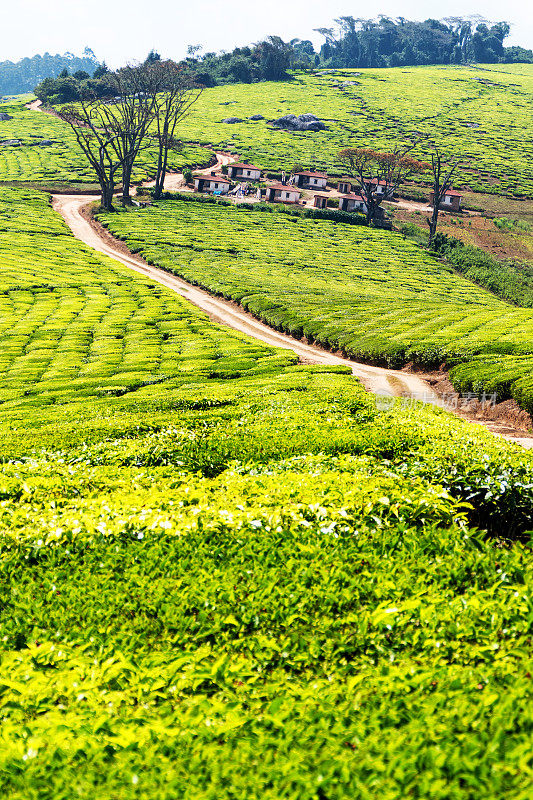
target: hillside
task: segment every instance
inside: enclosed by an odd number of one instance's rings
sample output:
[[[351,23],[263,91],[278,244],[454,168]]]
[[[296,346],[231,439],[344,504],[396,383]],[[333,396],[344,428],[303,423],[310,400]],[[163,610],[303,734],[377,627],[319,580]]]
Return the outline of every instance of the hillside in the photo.
[[[464,158],[456,184],[480,192],[533,197],[532,139],[533,65],[488,65],[476,67],[418,67],[360,71],[340,70],[317,74],[295,74],[293,81],[219,87],[205,90],[197,106],[182,127],[184,137],[236,152],[243,158],[271,170],[290,169],[295,162],[342,172],[335,160],[337,151],[348,146],[367,146],[387,150],[392,144],[425,135],[435,139],[440,146]],[[313,132],[291,132],[270,129],[268,121],[289,114],[312,113],[325,122],[329,130]],[[243,119],[240,123],[224,124],[223,120],[232,117]],[[250,121],[250,116],[263,115],[266,120]],[[424,146],[416,152],[425,155]]]
[[[58,186],[91,186],[95,184],[96,176],[76,143],[75,136],[69,126],[53,115],[29,110],[25,105],[31,97],[23,97],[0,103],[0,113],[7,114],[11,119],[0,120],[0,182],[22,182],[50,188]],[[206,165],[212,157],[211,151],[196,145],[187,145],[181,150],[170,154],[169,161],[173,169],[180,170],[189,164]],[[155,175],[156,158],[153,151],[147,150],[140,153],[134,172],[134,177],[137,182]]]
[[[400,368],[409,362],[432,369],[445,362],[454,367],[452,379],[462,391],[497,392],[500,400],[514,396],[527,411],[533,411],[533,311],[507,304],[396,234],[359,227],[210,204],[171,199],[151,209],[103,217],[107,226],[149,261],[236,301],[278,329],[339,349],[352,358]]]
[[[0,637],[2,644],[0,790],[14,800],[55,800],[76,790],[94,800],[146,796],[198,798],[354,797],[364,787],[391,799],[406,794],[438,800],[527,797],[531,777],[526,766],[531,730],[529,674],[532,668],[527,620],[532,579],[526,532],[533,526],[532,455],[436,409],[398,405],[380,413],[371,396],[343,370],[296,365],[293,358],[212,323],[188,302],[78,243],[41,194],[20,189],[1,190],[0,276],[3,376],[0,404],[2,463],[0,482]],[[180,203],[116,219],[133,223],[157,214],[165,240],[165,217]],[[498,302],[476,289],[473,307],[490,311]],[[423,270],[439,268],[406,246]],[[449,275],[450,290],[461,296],[460,280]]]
[[[389,69],[339,70],[312,74],[298,73],[289,81],[236,84],[205,89],[189,117],[180,126],[180,137],[185,141],[228,150],[270,171],[290,170],[295,162],[323,168],[340,175],[342,168],[335,160],[339,149],[349,146],[371,146],[387,150],[394,144],[427,135],[448,151],[464,158],[455,184],[475,192],[533,198],[533,166],[531,106],[533,99],[533,64],[465,67],[410,67]],[[16,118],[11,122],[0,122],[0,139],[19,138],[24,143],[16,155],[10,147],[0,147],[0,177],[4,180],[90,180],[90,173],[75,147],[71,133],[65,124],[21,108],[4,109]],[[326,123],[326,131],[292,132],[270,128],[269,121],[290,113],[298,114],[311,112]],[[27,147],[33,136],[58,140],[43,160]],[[174,169],[189,163],[206,163],[195,146],[172,158]],[[231,117],[243,120],[233,124],[223,123]],[[423,144],[417,151],[421,157],[427,154]],[[263,120],[250,121],[252,115],[263,115]]]

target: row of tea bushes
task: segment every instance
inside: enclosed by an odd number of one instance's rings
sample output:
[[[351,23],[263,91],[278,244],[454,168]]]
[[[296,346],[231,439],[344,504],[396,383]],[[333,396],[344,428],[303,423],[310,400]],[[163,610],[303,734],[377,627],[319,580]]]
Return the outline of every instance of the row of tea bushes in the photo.
[[[57,214],[50,208],[46,196],[23,189],[3,189],[0,194],[0,330],[3,345],[0,354],[0,402],[52,403],[63,402],[79,395],[94,396],[106,391],[134,391],[146,383],[171,380],[189,383],[216,374],[222,377],[269,372],[272,364],[287,364],[296,360],[292,354],[279,353],[229,330],[212,326],[204,315],[177,295],[138,277],[121,265],[97,254],[77,241]]]
[[[0,655],[4,677],[0,683],[0,787],[4,795],[32,800],[68,796],[72,788],[95,799],[148,797],[263,798],[314,796],[318,786],[330,797],[356,796],[362,786],[391,799],[405,794],[436,799],[526,797],[531,778],[527,764],[531,731],[531,659],[528,624],[532,579],[529,551],[520,543],[500,548],[466,523],[474,511],[488,523],[505,507],[498,533],[531,527],[532,457],[482,431],[437,411],[399,406],[382,415],[352,378],[299,368],[290,375],[173,388],[155,384],[131,395],[37,408],[0,408],[3,453],[13,454],[0,476]],[[61,452],[30,453],[43,443]]]
[[[406,67],[391,69],[340,70],[311,74],[295,74],[290,81],[227,85],[206,89],[182,127],[183,136],[238,153],[241,158],[273,171],[290,170],[295,162],[341,174],[343,169],[336,159],[337,152],[346,146],[367,146],[389,151],[392,145],[426,136],[440,145],[443,150],[462,157],[455,184],[478,192],[533,197],[532,136],[531,104],[533,99],[533,65],[486,65],[481,67],[448,66]],[[269,127],[268,121],[290,113],[298,114],[311,112],[325,122],[328,130],[317,132],[290,132]],[[424,158],[430,153],[423,141],[416,152]],[[228,116],[241,118],[240,124],[223,124]],[[250,116],[261,113],[265,120],[251,121]],[[422,178],[422,184],[428,185],[428,178]]]
[[[14,190],[1,192],[2,228],[10,232],[1,240],[2,358],[9,349],[3,388],[14,388],[15,398],[0,405],[0,795],[18,800],[176,798],[213,800],[375,796],[470,800],[526,797],[530,787],[531,675],[530,629],[532,574],[526,532],[533,528],[533,461],[529,453],[436,409],[398,404],[383,412],[344,367],[311,367],[211,323],[185,301],[77,243],[40,195]],[[67,352],[74,370],[51,386],[36,374],[42,356],[61,373]]]

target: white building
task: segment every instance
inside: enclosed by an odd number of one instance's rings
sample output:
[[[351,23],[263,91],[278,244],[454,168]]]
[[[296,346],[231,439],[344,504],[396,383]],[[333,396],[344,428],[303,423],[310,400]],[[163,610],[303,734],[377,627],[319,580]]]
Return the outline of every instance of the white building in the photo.
[[[294,184],[302,188],[313,189],[326,189],[328,178],[326,174],[312,171],[303,171],[301,172],[294,173]]]
[[[298,203],[300,199],[301,191],[292,186],[279,183],[267,187],[266,194],[266,200],[272,202]]]
[[[366,214],[367,210],[367,206],[364,200],[360,195],[352,194],[347,194],[339,197],[339,210],[351,213],[355,211]]]
[[[201,175],[199,176],[195,176],[194,181],[195,191],[200,192],[223,194],[229,193],[230,185],[230,181],[216,175],[215,173],[210,176]]]
[[[228,166],[228,174],[231,179],[238,180],[259,181],[261,178],[261,169],[253,165],[241,163],[235,163]]]

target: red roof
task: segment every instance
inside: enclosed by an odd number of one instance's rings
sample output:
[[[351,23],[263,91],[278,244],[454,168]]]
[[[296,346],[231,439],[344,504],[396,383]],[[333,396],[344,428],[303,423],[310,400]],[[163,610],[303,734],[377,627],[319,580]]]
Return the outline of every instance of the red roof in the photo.
[[[327,180],[327,174],[311,171],[303,171],[294,173],[296,175],[311,177],[318,177],[323,178]]]
[[[301,192],[298,188],[290,185],[280,183],[276,183],[271,185],[267,188],[278,190],[283,190],[300,194]]]
[[[369,181],[370,184],[375,184],[385,186],[387,185],[387,181],[383,180],[378,180],[375,178],[374,178]]]
[[[460,191],[449,189],[451,190],[449,190],[445,192],[445,196],[455,196],[462,197],[462,192],[458,192]]]
[[[347,199],[365,202],[362,196],[354,194],[346,194],[340,196],[340,199]]]
[[[195,175],[194,178],[196,180],[202,180],[212,182],[225,183],[229,184],[232,182],[222,177],[216,176]]]
[[[255,170],[261,172],[261,168],[260,168],[256,166],[244,163],[232,163],[228,165],[228,168],[245,168]]]

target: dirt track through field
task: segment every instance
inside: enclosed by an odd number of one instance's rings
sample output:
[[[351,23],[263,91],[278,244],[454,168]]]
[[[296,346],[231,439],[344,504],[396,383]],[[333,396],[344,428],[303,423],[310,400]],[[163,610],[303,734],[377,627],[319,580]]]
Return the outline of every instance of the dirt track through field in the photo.
[[[439,397],[427,382],[415,374],[367,365],[340,356],[320,347],[308,344],[271,328],[258,320],[235,303],[215,297],[178,277],[146,263],[142,258],[131,253],[125,244],[116,239],[102,226],[92,219],[88,207],[96,199],[91,196],[54,195],[53,200],[54,209],[60,213],[76,237],[92,248],[116,260],[138,273],[174,291],[204,311],[214,322],[225,325],[274,347],[291,350],[305,363],[328,365],[347,365],[368,390],[379,396],[378,403],[386,409],[395,396],[413,399],[436,405],[442,404]],[[471,419],[485,425],[494,433],[529,448],[533,448],[533,438],[519,430],[511,430],[497,424]]]
[[[354,375],[360,378],[366,387],[374,393],[386,396],[415,396],[438,405],[438,396],[425,381],[415,375],[366,365],[344,358],[317,346],[308,344],[272,329],[232,302],[215,297],[178,277],[148,264],[141,258],[130,253],[124,244],[116,240],[103,227],[91,220],[84,210],[95,198],[90,196],[56,195],[53,199],[54,208],[62,215],[76,237],[94,249],[119,261],[131,269],[173,290],[206,312],[212,320],[230,327],[272,346],[292,350],[306,363],[321,364],[340,364],[350,366]]]

